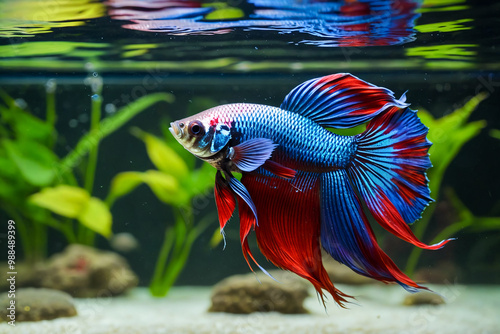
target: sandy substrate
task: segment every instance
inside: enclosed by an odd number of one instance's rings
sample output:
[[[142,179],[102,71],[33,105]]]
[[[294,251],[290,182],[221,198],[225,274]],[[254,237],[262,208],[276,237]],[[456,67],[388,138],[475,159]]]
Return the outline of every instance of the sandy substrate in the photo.
[[[145,288],[136,289],[130,296],[107,299],[76,299],[79,316],[75,317],[33,323],[17,323],[14,328],[4,323],[0,325],[0,333],[39,334],[81,333],[98,334],[118,333],[129,334],[142,333],[146,334],[177,333],[383,333],[413,334],[436,333],[462,333],[493,334],[500,333],[500,287],[461,286],[453,285],[431,287],[448,299],[447,304],[439,306],[401,306],[406,292],[398,286],[384,286],[376,285],[357,287],[338,285],[341,290],[357,297],[357,305],[351,304],[348,310],[341,309],[332,303],[327,304],[327,312],[314,295],[306,300],[306,306],[310,313],[305,315],[284,315],[276,313],[256,313],[249,315],[235,315],[219,313],[207,313],[210,301],[210,288],[188,287],[174,288],[167,299],[152,299]]]

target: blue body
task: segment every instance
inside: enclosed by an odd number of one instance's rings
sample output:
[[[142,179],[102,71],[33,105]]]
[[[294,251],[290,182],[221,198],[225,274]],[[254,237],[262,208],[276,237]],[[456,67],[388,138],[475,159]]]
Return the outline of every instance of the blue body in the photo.
[[[219,112],[228,116],[231,120],[231,135],[233,140],[229,145],[234,146],[253,138],[268,138],[278,145],[273,153],[271,159],[286,166],[300,171],[323,172],[346,167],[352,159],[356,149],[355,137],[341,136],[327,130],[311,120],[296,113],[270,106],[254,104],[229,104],[217,108]]]

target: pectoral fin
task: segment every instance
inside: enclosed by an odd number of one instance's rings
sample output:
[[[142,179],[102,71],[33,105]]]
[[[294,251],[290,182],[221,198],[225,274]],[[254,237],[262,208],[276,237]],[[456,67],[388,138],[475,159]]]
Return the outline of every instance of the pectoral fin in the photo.
[[[278,176],[288,179],[292,178],[296,175],[296,171],[280,164],[274,161],[269,160],[273,151],[278,145],[272,142],[272,140],[264,138],[256,138],[244,142],[232,148],[230,152],[230,159],[242,172],[250,172],[256,170],[257,168],[262,167],[268,171]]]
[[[256,139],[251,139],[231,148],[229,155],[229,157],[234,164],[242,171],[247,172],[253,171],[261,166],[270,158],[273,151],[277,145],[271,140],[266,138],[254,138]]]

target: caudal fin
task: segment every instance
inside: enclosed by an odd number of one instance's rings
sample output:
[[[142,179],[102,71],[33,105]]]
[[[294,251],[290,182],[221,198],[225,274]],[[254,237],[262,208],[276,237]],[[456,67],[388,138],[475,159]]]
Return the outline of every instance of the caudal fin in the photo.
[[[393,107],[369,122],[366,131],[356,137],[357,146],[357,153],[348,169],[348,175],[376,221],[387,230],[402,239],[424,249],[439,249],[450,240],[443,241],[434,245],[427,245],[416,238],[408,225],[419,219],[426,206],[432,201],[425,171],[431,166],[428,151],[431,144],[426,137],[428,130],[421,122],[415,112],[407,108],[401,109]]]
[[[449,239],[434,245],[428,245],[417,239],[409,227],[420,215],[431,200],[426,171],[431,165],[427,151],[432,144],[426,139],[428,129],[421,123],[415,112],[407,108],[401,109],[393,107],[371,120],[367,127],[366,131],[356,137],[357,152],[347,170],[338,170],[323,174],[321,181],[321,239],[323,247],[333,258],[349,267],[357,273],[385,282],[396,282],[411,292],[426,288],[419,285],[406,276],[380,248],[363,210],[358,193],[377,222],[387,230],[402,239],[424,249],[437,249],[442,247]]]

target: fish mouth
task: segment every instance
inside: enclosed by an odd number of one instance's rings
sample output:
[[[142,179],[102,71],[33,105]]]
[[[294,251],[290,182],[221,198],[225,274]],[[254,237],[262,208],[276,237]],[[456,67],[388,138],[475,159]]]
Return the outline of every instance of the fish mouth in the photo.
[[[171,122],[170,125],[169,131],[171,132],[174,137],[179,138],[182,136],[182,132],[178,125],[177,126],[177,122]]]

